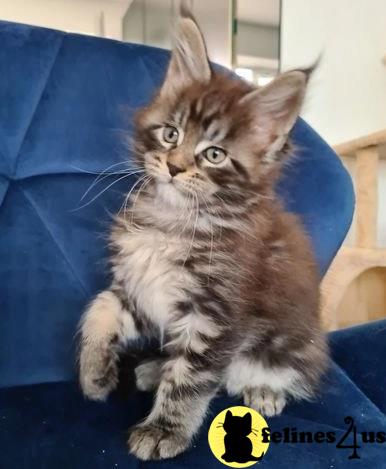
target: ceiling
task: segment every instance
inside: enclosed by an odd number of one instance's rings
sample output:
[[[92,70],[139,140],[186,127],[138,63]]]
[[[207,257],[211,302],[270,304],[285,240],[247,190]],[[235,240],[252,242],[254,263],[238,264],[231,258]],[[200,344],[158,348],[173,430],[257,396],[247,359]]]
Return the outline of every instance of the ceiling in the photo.
[[[273,26],[279,26],[280,22],[280,0],[237,0],[238,18],[239,20],[248,22]]]

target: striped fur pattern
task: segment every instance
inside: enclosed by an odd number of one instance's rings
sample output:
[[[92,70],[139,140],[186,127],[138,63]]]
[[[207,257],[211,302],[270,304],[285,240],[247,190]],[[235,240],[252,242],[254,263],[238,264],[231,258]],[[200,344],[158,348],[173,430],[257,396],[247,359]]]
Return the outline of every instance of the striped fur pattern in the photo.
[[[288,134],[299,112],[307,81],[307,73],[302,71],[288,72],[261,90],[210,69],[201,33],[193,19],[185,15],[179,22],[176,41],[165,82],[149,106],[139,112],[136,121],[135,151],[139,166],[145,170],[146,177],[140,189],[131,196],[131,205],[117,219],[111,235],[113,281],[110,289],[97,296],[84,315],[81,326],[80,378],[84,395],[101,401],[117,386],[118,359],[130,342],[140,337],[159,338],[162,351],[160,356],[142,363],[136,370],[138,389],[155,391],[154,407],[146,419],[131,430],[128,443],[130,451],[142,460],[170,458],[186,449],[203,421],[209,402],[222,387],[235,396],[243,396],[245,404],[269,416],[279,414],[288,400],[308,398],[313,395],[327,361],[327,350],[319,319],[318,276],[309,241],[296,217],[285,212],[274,194],[274,185],[283,163],[289,156]]]

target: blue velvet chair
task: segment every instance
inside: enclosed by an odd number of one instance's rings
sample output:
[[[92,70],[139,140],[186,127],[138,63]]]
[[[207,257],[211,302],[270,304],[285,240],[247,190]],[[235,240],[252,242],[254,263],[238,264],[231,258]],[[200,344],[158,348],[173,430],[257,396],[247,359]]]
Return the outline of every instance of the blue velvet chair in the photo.
[[[0,447],[0,469],[160,468],[218,468],[224,466],[211,455],[207,442],[207,430],[212,417],[221,410],[237,401],[221,395],[214,401],[208,418],[192,449],[172,460],[144,463],[127,454],[125,430],[144,416],[151,405],[152,396],[135,392],[123,399],[115,395],[106,404],[84,401],[75,380],[75,333],[80,314],[91,297],[108,283],[105,236],[108,231],[112,214],[120,208],[125,194],[133,185],[135,177],[121,179],[119,164],[131,158],[124,141],[131,131],[131,118],[135,109],[146,103],[163,77],[169,53],[157,49],[4,22],[0,22]],[[272,430],[295,426],[300,431],[333,431],[344,434],[346,416],[353,416],[359,430],[385,430],[386,380],[385,366],[386,324],[381,322],[331,334],[333,362],[315,402],[290,405],[282,417],[268,419]],[[299,149],[298,156],[287,170],[277,190],[289,209],[300,214],[311,237],[322,275],[332,260],[350,225],[354,202],[351,181],[336,155],[305,122],[299,120],[291,134]],[[349,461],[351,449],[337,449],[335,444],[272,444],[261,465],[268,468],[289,468],[386,467],[386,444],[361,444],[360,459]],[[97,175],[107,169],[106,176],[81,200]]]

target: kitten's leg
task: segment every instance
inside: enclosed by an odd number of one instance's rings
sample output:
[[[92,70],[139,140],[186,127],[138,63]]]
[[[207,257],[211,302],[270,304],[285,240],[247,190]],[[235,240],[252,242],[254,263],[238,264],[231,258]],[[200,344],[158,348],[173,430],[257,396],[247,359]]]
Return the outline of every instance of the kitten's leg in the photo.
[[[210,401],[215,394],[218,386],[215,374],[208,371],[193,372],[193,365],[187,356],[181,355],[170,359],[164,364],[162,376],[157,392],[154,406],[150,414],[144,422],[134,427],[129,438],[129,450],[140,459],[145,460],[171,458],[185,450],[189,445],[192,438],[201,425]]]
[[[156,359],[148,360],[141,363],[135,368],[136,385],[138,390],[143,391],[151,391],[156,389],[160,383],[162,374],[162,367],[165,362],[165,358],[158,358]]]
[[[293,388],[300,376],[296,370],[289,368],[282,367],[266,368],[260,360],[244,356],[239,356],[233,359],[227,370],[226,387],[229,394],[234,395],[243,396],[245,405],[254,409],[266,416],[270,416],[279,415],[285,406],[289,390]]]
[[[203,316],[191,318],[191,323],[184,326],[175,328],[180,334],[165,347],[169,354],[162,368],[162,374],[152,411],[143,423],[135,426],[131,432],[128,443],[130,451],[142,460],[171,458],[185,450],[202,423],[210,401],[215,394],[220,382],[221,371],[224,366],[222,360],[226,354],[223,348],[214,341],[219,338],[220,328]],[[189,316],[183,319],[189,322]]]
[[[226,388],[230,394],[243,396],[245,405],[254,409],[266,416],[273,416],[281,413],[289,399],[308,399],[313,396],[315,387],[326,366],[326,351],[324,338],[320,337],[293,350],[289,348],[283,343],[283,349],[266,351],[259,355],[251,353],[235,357],[227,369],[226,376]]]
[[[273,369],[264,367],[261,361],[245,356],[239,356],[233,359],[227,370],[226,377],[226,387],[229,394],[243,397],[245,405],[254,409],[266,416],[270,416],[279,415],[285,406],[287,398],[287,392],[295,383],[298,378],[297,372],[289,368],[277,368]]]
[[[99,294],[90,305],[83,316],[80,327],[81,338],[80,347],[79,366],[80,382],[84,395],[93,400],[105,400],[108,395],[118,385],[118,364],[119,354],[127,341],[131,339],[135,339],[139,336],[132,314],[114,292],[108,290]]]
[[[258,411],[259,413],[268,417],[278,415],[280,415],[286,404],[286,394],[284,390],[280,390],[274,391],[270,386],[260,386],[258,387],[246,387],[243,392],[244,405]]]

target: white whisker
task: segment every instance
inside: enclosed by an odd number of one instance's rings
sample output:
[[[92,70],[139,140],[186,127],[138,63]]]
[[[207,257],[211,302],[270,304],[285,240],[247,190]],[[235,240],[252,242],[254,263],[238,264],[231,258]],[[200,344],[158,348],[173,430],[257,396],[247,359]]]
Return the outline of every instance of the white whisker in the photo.
[[[210,215],[209,214],[209,218],[211,234],[210,253],[209,259],[208,274],[208,285],[211,274],[211,269],[213,252],[214,236],[213,224]],[[204,193],[203,195],[202,193],[203,200],[209,212],[209,208],[205,199]]]
[[[123,212],[124,216],[125,221],[126,220],[125,215],[128,209],[127,206],[131,195],[134,190],[138,184],[142,182],[147,176],[148,175],[143,175],[135,182],[126,196],[124,201],[118,213],[119,214],[122,210],[122,208],[124,208]]]
[[[123,165],[127,166],[127,170],[140,170],[140,169],[137,165],[135,166],[131,166],[129,161],[128,160],[126,161],[118,162],[109,166],[99,173],[94,173],[99,175],[97,177],[95,180],[92,184],[90,188],[97,183],[102,176],[106,174],[115,174],[113,173],[108,173],[109,170],[121,165]]]
[[[193,229],[193,232],[190,244],[185,261],[184,261],[183,265],[184,267],[190,255],[191,250],[193,246],[197,226],[198,222],[199,214],[199,206],[198,197],[196,193],[194,192],[191,193],[194,195],[194,200],[195,204],[194,205],[194,209],[196,209],[196,218]]]
[[[90,191],[99,183],[111,176],[118,175],[122,174],[133,175],[144,172],[144,170],[138,170],[134,171],[122,170],[123,171],[119,171],[106,174],[102,177],[100,177],[101,175],[98,176],[89,187],[83,195],[80,200],[81,201],[85,198]]]
[[[120,213],[122,210],[123,207],[123,213],[125,219],[125,215],[128,210],[128,203],[130,199],[132,193],[138,185],[139,184],[146,178],[146,175],[141,175],[133,185],[130,190],[125,197],[125,199],[118,213]]]
[[[132,226],[134,219],[134,213],[135,207],[141,192],[146,186],[146,185],[150,183],[152,179],[152,177],[151,175],[147,175],[143,180],[143,181],[138,190],[136,193],[135,198],[132,205],[131,214],[131,218],[130,223]],[[126,215],[126,211],[124,214],[124,218]],[[126,217],[125,220],[126,222]]]
[[[131,174],[125,174],[125,175],[117,179],[110,184],[104,189],[95,196],[88,202],[77,208],[71,211],[77,211],[89,205],[93,202],[109,189],[114,185],[120,181],[131,176]]]

